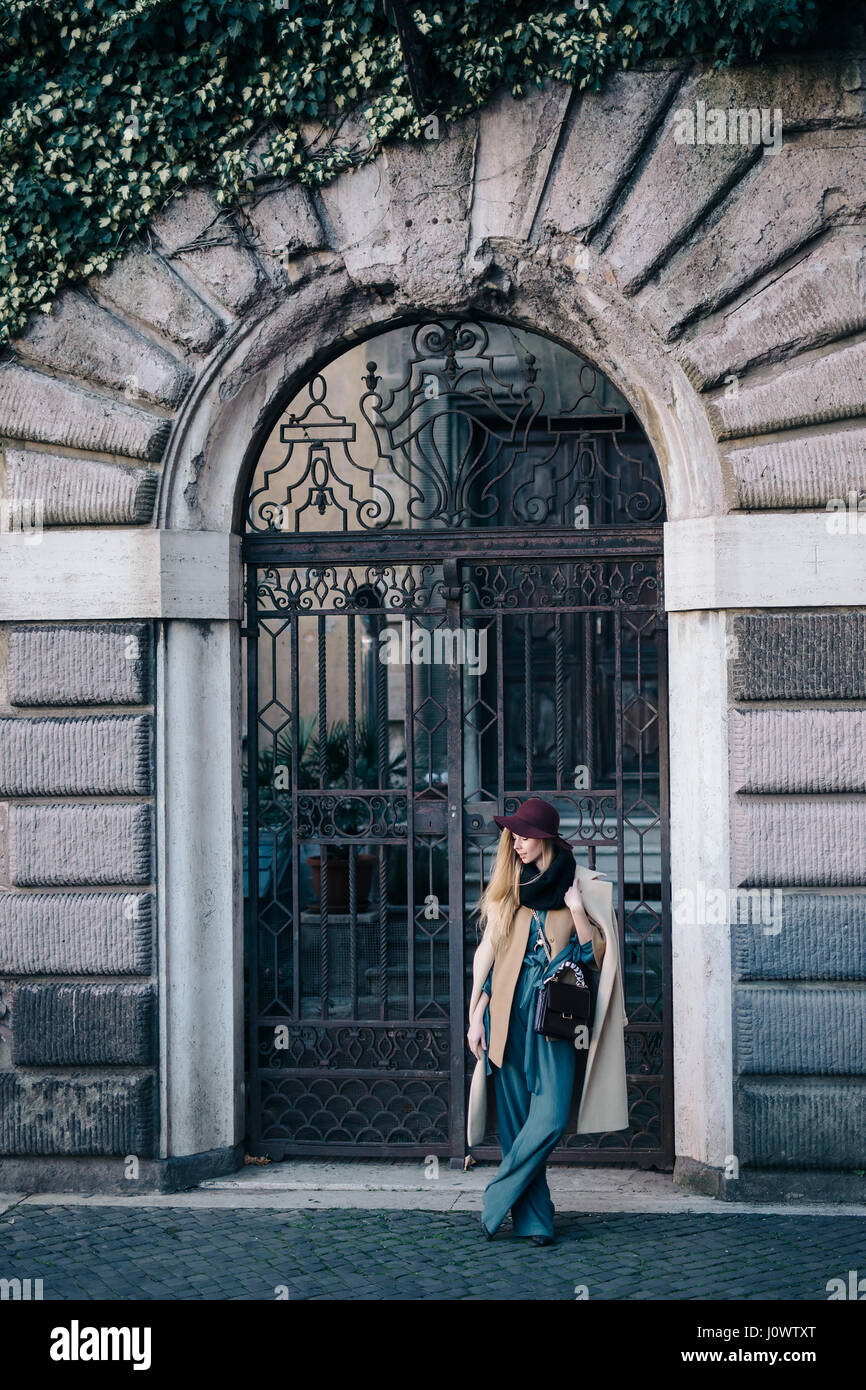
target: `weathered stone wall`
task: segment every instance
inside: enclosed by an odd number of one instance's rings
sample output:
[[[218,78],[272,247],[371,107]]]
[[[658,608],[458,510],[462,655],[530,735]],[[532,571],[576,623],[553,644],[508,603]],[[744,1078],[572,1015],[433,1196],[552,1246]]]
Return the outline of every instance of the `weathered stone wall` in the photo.
[[[273,183],[246,213],[228,218],[205,189],[188,193],[110,273],[64,293],[52,316],[36,315],[0,372],[4,499],[42,499],[46,532],[39,545],[7,544],[0,737],[4,893],[0,897],[0,966],[4,1003],[2,1155],[175,1154],[156,1120],[156,980],[171,981],[171,962],[154,961],[155,832],[166,787],[154,782],[150,619],[182,618],[183,547],[165,573],[128,569],[117,534],[238,530],[244,479],[275,413],[319,357],[398,319],[439,310],[498,314],[563,339],[597,362],[633,403],[660,457],[671,519],[815,510],[866,485],[866,237],[866,58],[846,53],[805,57],[724,73],[669,65],[614,77],[601,95],[580,95],[555,83],[517,103],[507,96],[431,141],[385,149],[372,164],[315,193]],[[785,889],[782,929],[775,936],[741,925],[732,929],[733,1058],[723,1059],[733,1090],[734,1134],[695,1152],[688,1121],[712,1068],[680,1069],[679,1154],[718,1172],[728,1146],[744,1169],[852,1170],[866,1157],[866,1022],[863,612],[817,585],[816,609],[787,611],[784,575],[749,612],[728,617],[736,653],[730,664],[730,884]],[[751,144],[679,144],[674,137],[680,110],[705,107],[780,110],[784,136],[776,153]],[[66,612],[53,555],[74,577],[75,610]],[[201,1049],[205,1023],[191,1013],[179,1046]],[[702,1001],[676,999],[675,1018],[684,1031]],[[100,563],[90,586],[85,562],[89,528]],[[702,775],[695,749],[673,786]],[[206,1110],[205,1052],[192,1089]],[[184,921],[198,909],[168,902],[161,910]],[[135,565],[161,563],[136,542]],[[790,574],[812,560],[792,555]],[[21,565],[36,599],[27,604]]]
[[[156,1007],[153,876],[152,633],[147,623],[68,625],[9,624],[3,645],[4,682],[0,720],[0,796],[4,800],[6,838],[0,908],[0,966],[7,1038],[0,1075],[3,1092],[1,1153],[9,1155],[153,1157],[156,1128]]]
[[[858,1170],[863,1165],[866,1061],[866,753],[866,678],[860,653],[866,638],[866,612],[790,613],[744,614],[732,619],[730,759],[733,800],[732,851],[734,885],[760,893],[744,904],[731,932],[734,991],[737,1155],[741,1163],[757,1168]]]

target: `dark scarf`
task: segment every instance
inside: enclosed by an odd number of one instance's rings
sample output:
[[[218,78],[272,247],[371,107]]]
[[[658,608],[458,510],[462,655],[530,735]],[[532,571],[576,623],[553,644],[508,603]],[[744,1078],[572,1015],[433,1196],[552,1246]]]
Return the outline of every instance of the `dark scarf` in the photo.
[[[572,851],[560,848],[555,851],[554,857],[547,869],[539,875],[538,862],[521,865],[519,899],[520,905],[543,910],[553,910],[562,908],[565,893],[574,881],[575,873],[575,863]]]

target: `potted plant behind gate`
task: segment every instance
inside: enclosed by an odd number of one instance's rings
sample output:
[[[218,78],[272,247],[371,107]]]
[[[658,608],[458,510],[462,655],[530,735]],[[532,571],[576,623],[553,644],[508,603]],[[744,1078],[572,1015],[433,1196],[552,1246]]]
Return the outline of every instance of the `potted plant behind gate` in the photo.
[[[351,791],[375,790],[379,785],[376,730],[371,721],[361,719],[356,724],[355,747],[355,774],[351,786],[349,781],[350,763],[349,726],[346,720],[335,720],[327,729],[325,744],[325,776],[327,789],[346,789],[350,795],[335,807],[334,828],[337,834],[359,836],[370,822],[364,797],[352,798]],[[327,900],[329,909],[339,912],[349,911],[350,869],[350,845],[336,843],[327,847]],[[375,854],[360,852],[356,856],[356,910],[362,911],[369,903],[374,865],[378,862]],[[319,737],[310,736],[301,765],[306,785],[311,787],[319,785]],[[322,900],[321,876],[322,862],[321,855],[311,855],[308,860],[316,895]],[[387,781],[405,771],[405,752],[401,750],[387,759]]]

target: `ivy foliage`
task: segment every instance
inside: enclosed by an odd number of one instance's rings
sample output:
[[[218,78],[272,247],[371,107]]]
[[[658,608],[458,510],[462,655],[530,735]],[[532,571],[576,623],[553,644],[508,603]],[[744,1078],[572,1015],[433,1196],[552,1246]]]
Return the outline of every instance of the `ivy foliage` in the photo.
[[[412,102],[396,28],[378,0],[55,0],[0,0],[0,343],[15,337],[35,308],[48,313],[62,286],[105,270],[164,205],[189,185],[208,183],[226,208],[254,196],[263,179],[279,176],[315,186],[373,155],[386,139],[421,137],[425,130]],[[475,109],[502,85],[518,96],[550,77],[598,89],[606,73],[653,59],[698,57],[719,65],[757,58],[772,47],[792,48],[808,39],[818,24],[819,0],[608,0],[607,4],[544,4],[537,0],[406,0],[429,60],[425,73],[439,118],[445,122]],[[358,107],[367,121],[372,140],[311,139],[311,126],[330,131]]]

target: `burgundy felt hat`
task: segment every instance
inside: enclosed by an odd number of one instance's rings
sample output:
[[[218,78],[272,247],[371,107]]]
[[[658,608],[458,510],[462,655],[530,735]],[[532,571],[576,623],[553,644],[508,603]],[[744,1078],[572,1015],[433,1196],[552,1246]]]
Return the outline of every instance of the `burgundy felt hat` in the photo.
[[[557,845],[572,852],[572,846],[558,834],[560,815],[554,806],[540,798],[529,798],[513,816],[493,816],[495,823],[501,828],[506,828],[522,837],[538,839],[552,838]]]

